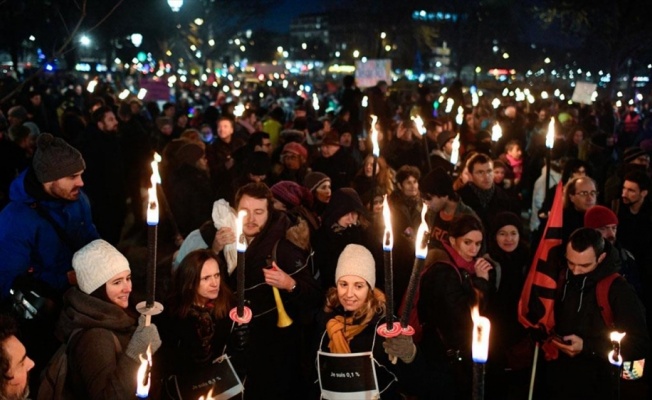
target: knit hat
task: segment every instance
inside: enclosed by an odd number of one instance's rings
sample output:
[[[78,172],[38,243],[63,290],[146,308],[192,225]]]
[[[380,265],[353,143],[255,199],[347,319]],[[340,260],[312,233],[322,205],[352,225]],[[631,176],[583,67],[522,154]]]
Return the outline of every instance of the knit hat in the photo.
[[[340,146],[339,136],[337,132],[333,131],[329,131],[324,134],[321,144],[324,145],[331,145]]]
[[[73,269],[75,270],[77,282],[80,290],[87,294],[92,293],[107,282],[116,275],[124,271],[130,271],[129,263],[125,256],[109,243],[101,239],[97,239],[84,246],[73,255],[72,262]]]
[[[44,133],[38,136],[37,143],[37,148],[33,156],[32,165],[38,180],[41,183],[51,182],[74,174],[84,170],[86,166],[81,153],[76,149],[60,138],[55,138],[51,133]]]
[[[604,206],[600,205],[595,205],[587,210],[584,216],[584,227],[595,229],[601,228],[607,225],[618,225],[618,219],[615,213],[610,209]]]
[[[626,164],[631,162],[637,159],[638,157],[642,156],[646,156],[648,155],[641,147],[635,146],[637,147],[631,147],[626,149],[623,153],[623,162]]]
[[[454,195],[453,184],[452,178],[448,174],[442,167],[437,167],[421,179],[419,186],[421,192],[440,197],[446,196],[451,197]]]
[[[502,228],[509,225],[516,227],[519,234],[521,237],[523,234],[523,225],[524,223],[520,216],[512,212],[505,211],[495,214],[491,220],[491,226],[490,224],[491,232],[491,238],[495,237],[498,231]]]
[[[194,166],[197,161],[204,155],[204,150],[201,146],[196,143],[191,141],[188,141],[180,147],[176,152],[175,157],[180,163],[184,163],[189,165]]]
[[[454,132],[450,131],[446,130],[448,131],[442,131],[437,137],[436,141],[439,149],[442,149],[449,140],[454,139],[456,135]]]
[[[7,117],[12,118],[17,118],[22,120],[26,120],[28,118],[28,114],[26,109],[22,106],[18,105],[19,106],[14,106],[9,109],[7,113]]]
[[[308,189],[293,181],[286,181],[281,181],[275,184],[270,188],[275,199],[279,200],[289,208],[293,208],[302,204],[311,204],[312,195]]]
[[[304,181],[304,186],[308,188],[312,192],[318,188],[321,184],[327,181],[331,181],[331,178],[325,174],[320,172],[310,172],[305,176]]]
[[[302,156],[306,160],[308,155],[307,150],[305,147],[300,144],[296,142],[288,142],[283,148],[282,154],[283,153],[291,153]]]
[[[361,245],[355,244],[349,244],[344,249],[339,256],[335,273],[335,282],[336,284],[341,277],[350,275],[362,277],[374,290],[376,280],[375,261],[370,251]]]

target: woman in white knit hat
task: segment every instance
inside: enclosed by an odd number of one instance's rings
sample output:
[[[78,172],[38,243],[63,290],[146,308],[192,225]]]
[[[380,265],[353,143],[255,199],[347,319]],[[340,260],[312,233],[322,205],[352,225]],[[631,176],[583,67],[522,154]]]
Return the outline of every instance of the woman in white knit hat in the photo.
[[[364,396],[380,393],[382,399],[401,399],[401,392],[407,388],[406,381],[410,375],[416,376],[416,372],[420,367],[420,362],[414,362],[418,352],[410,336],[400,335],[394,338],[386,339],[376,333],[377,328],[383,324],[386,309],[385,296],[382,291],[375,287],[376,277],[375,261],[372,255],[364,246],[350,243],[340,254],[335,275],[336,287],[329,289],[326,296],[325,314],[326,326],[320,345],[320,386],[324,397],[329,398],[330,391],[327,376],[338,375],[338,370],[330,371],[324,366],[329,365],[327,353],[353,356],[369,352],[374,361],[373,379],[358,370],[354,374],[362,381],[375,381],[377,386]],[[393,364],[389,357],[398,358],[398,362]],[[358,381],[354,386],[360,386]],[[397,379],[399,384],[394,384]]]
[[[136,391],[136,374],[140,365],[139,354],[145,354],[149,344],[153,354],[162,345],[155,325],[144,326],[144,318],[138,319],[138,315],[129,308],[129,299],[132,288],[130,267],[126,258],[109,243],[100,238],[89,243],[74,254],[72,262],[76,275],[78,286],[69,289],[64,295],[64,304],[55,334],[64,343],[68,343],[68,370],[65,390],[72,399],[123,399],[132,398]]]

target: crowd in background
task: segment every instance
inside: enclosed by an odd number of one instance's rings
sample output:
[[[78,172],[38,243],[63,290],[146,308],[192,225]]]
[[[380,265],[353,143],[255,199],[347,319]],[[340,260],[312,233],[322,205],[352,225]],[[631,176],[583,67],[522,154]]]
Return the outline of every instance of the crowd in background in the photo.
[[[298,92],[294,88],[246,86],[237,98],[211,88],[175,89],[174,101],[144,102],[132,95],[121,100],[107,83],[99,82],[91,94],[82,82],[33,82],[0,109],[0,206],[9,211],[16,178],[32,165],[40,181],[43,173],[32,163],[42,136],[50,133],[78,151],[83,158],[82,191],[87,197],[96,234],[85,241],[103,247],[120,266],[109,271],[119,275],[130,269],[135,284],[131,302],[144,298],[147,261],[146,207],[154,154],[161,154],[159,200],[157,297],[168,309],[157,323],[162,341],[161,360],[175,364],[203,363],[224,351],[196,341],[195,328],[201,340],[223,344],[231,352],[237,372],[250,376],[244,398],[264,398],[271,382],[262,378],[260,360],[276,360],[295,381],[278,381],[272,398],[304,398],[315,395],[314,358],[322,332],[333,328],[321,313],[342,307],[331,290],[348,266],[340,257],[352,243],[368,250],[348,249],[347,262],[361,266],[357,273],[370,287],[371,306],[385,309],[383,258],[383,200],[390,208],[394,238],[393,314],[400,315],[405,305],[422,211],[425,207],[430,243],[418,299],[414,303],[424,329],[414,339],[416,354],[406,351],[413,343],[390,345],[404,363],[386,370],[400,382],[382,398],[469,398],[471,372],[469,362],[451,366],[452,359],[469,359],[470,343],[461,332],[472,332],[469,305],[476,302],[493,323],[486,398],[524,398],[531,364],[531,337],[518,320],[518,301],[553,205],[557,183],[564,185],[562,244],[579,253],[591,247],[599,264],[606,263],[598,252],[597,238],[577,230],[586,227],[600,231],[609,251],[610,267],[623,276],[646,311],[647,328],[640,332],[640,353],[649,353],[652,301],[652,206],[647,196],[651,186],[652,118],[646,104],[617,107],[607,101],[576,105],[552,99],[526,103],[503,97],[497,108],[485,97],[473,106],[470,95],[457,81],[441,94],[425,84],[400,93],[381,80],[374,87],[359,89],[350,75],[341,82]],[[236,279],[227,248],[236,240],[219,207],[256,210],[256,201],[263,199],[265,215],[252,237],[276,238],[256,241],[260,268],[270,256],[284,272],[252,278],[282,289],[297,328],[290,336],[260,337],[268,322],[253,321],[245,332],[232,327],[225,312],[235,304]],[[203,290],[204,270],[209,265],[220,292],[210,299],[210,310],[192,305],[183,291]],[[63,304],[88,302],[88,296],[114,276],[110,274],[65,297]],[[266,313],[270,294],[260,295],[249,292],[253,313]],[[119,343],[133,360],[137,346],[118,334]],[[0,246],[6,246],[15,226],[0,226]],[[555,127],[554,147],[548,150],[545,142],[551,117]],[[541,398],[562,398],[547,384],[542,384]],[[378,131],[379,154],[373,155],[372,130]],[[646,397],[647,387],[625,388],[636,396]],[[266,347],[293,348],[292,357],[271,350]],[[351,314],[373,326],[377,316]],[[503,136],[492,140],[492,126],[499,124]],[[3,297],[7,297],[13,281],[2,282]],[[85,268],[73,258],[69,266],[79,273]],[[552,366],[545,377],[563,380]],[[159,383],[176,371],[160,370]],[[127,326],[137,324],[114,309]],[[201,325],[184,330],[189,320]],[[112,336],[100,336],[112,348]],[[423,132],[415,122],[417,116],[423,121]],[[63,337],[74,336],[71,326]],[[557,262],[566,267],[563,253]],[[440,382],[424,388],[423,382]],[[167,385],[157,387],[161,396]]]

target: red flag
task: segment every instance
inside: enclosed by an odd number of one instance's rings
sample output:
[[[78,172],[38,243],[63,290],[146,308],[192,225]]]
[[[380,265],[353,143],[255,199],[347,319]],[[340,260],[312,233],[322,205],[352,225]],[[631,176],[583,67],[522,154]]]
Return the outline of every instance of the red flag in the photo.
[[[528,273],[518,305],[518,318],[520,323],[527,328],[533,328],[541,330],[548,336],[554,327],[554,305],[555,293],[557,288],[558,266],[548,262],[551,248],[562,244],[563,191],[562,183],[560,182],[557,187],[551,210],[540,242],[537,248],[533,262]],[[544,343],[543,347],[547,358],[556,358],[556,347],[548,346]]]

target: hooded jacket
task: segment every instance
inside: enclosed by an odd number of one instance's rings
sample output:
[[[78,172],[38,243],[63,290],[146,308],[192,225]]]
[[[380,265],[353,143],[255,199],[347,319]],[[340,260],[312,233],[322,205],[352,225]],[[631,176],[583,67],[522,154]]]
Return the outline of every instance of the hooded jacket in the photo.
[[[67,201],[49,196],[38,181],[32,168],[28,168],[13,181],[10,190],[11,202],[0,213],[0,288],[0,297],[7,296],[15,278],[32,268],[34,277],[62,294],[69,286],[66,272],[72,270],[71,262],[74,252],[93,240],[98,239],[99,235],[92,221],[89,200],[82,191],[76,201]],[[65,232],[77,248],[72,249],[63,242],[50,222],[41,217],[33,206],[37,202]]]

